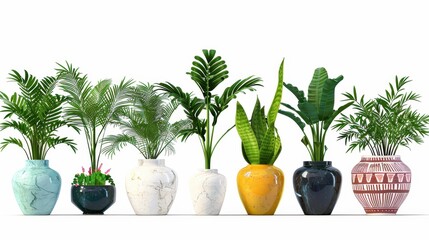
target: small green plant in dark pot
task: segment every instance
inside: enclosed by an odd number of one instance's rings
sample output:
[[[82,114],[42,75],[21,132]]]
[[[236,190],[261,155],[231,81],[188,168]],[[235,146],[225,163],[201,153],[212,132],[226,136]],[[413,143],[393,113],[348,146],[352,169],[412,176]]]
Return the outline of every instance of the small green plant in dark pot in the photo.
[[[334,108],[335,98],[335,86],[344,79],[342,75],[334,79],[329,79],[328,74],[325,68],[317,68],[314,72],[313,77],[308,88],[308,99],[303,92],[291,84],[283,84],[298,100],[297,109],[286,103],[281,104],[288,110],[279,110],[280,113],[292,119],[299,127],[304,134],[301,141],[307,148],[311,161],[304,161],[303,166],[295,171],[293,177],[293,183],[296,197],[305,215],[329,215],[333,211],[340,192],[342,180],[341,173],[338,169],[334,168],[331,161],[324,161],[326,150],[328,149],[325,143],[326,135],[333,120],[344,110],[353,103],[349,102],[335,110]],[[310,128],[311,138],[306,134],[306,125]]]
[[[102,164],[100,160],[103,144],[103,140],[107,128],[122,110],[130,105],[130,91],[133,81],[124,79],[118,84],[113,85],[110,79],[98,81],[96,85],[92,86],[88,80],[87,75],[83,75],[78,68],[74,68],[70,63],[64,65],[58,64],[59,68],[57,70],[61,89],[68,94],[69,98],[68,104],[65,108],[65,115],[67,120],[82,128],[85,134],[90,163],[87,173],[83,167],[82,172],[76,174],[73,180],[71,189],[72,201],[84,214],[103,214],[116,200],[114,181],[110,175],[109,170],[102,172]]]
[[[27,157],[26,166],[22,169],[15,173],[12,181],[14,194],[17,202],[23,214],[28,215],[49,215],[56,204],[61,188],[61,177],[57,172],[49,167],[49,162],[46,158],[48,151],[60,144],[64,144],[70,147],[73,151],[77,151],[74,141],[66,137],[61,137],[57,135],[57,131],[64,126],[72,127],[79,131],[76,126],[62,118],[62,114],[63,104],[67,101],[67,97],[54,93],[58,80],[56,77],[48,76],[40,80],[26,71],[25,70],[23,75],[13,69],[10,75],[10,79],[19,86],[20,92],[13,94],[9,97],[6,93],[0,92],[0,99],[4,104],[1,111],[6,114],[5,119],[0,125],[0,131],[8,129],[12,129],[20,133],[21,138],[11,137],[5,138],[0,144],[0,150],[4,150],[7,146],[14,145],[22,149]]]

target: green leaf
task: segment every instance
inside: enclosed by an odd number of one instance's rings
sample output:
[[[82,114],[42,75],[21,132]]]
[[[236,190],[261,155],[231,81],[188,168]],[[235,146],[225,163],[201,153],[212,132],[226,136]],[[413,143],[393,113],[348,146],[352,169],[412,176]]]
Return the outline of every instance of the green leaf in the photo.
[[[275,132],[275,128],[271,125],[266,132],[261,144],[260,149],[260,160],[256,163],[263,164],[267,164],[271,162],[274,155],[275,155],[276,141]]]
[[[334,119],[342,112],[354,103],[352,102],[348,102],[340,107],[335,111],[334,112],[330,117],[330,118],[325,121],[324,121],[323,125],[323,129],[326,130],[327,130]]]
[[[298,100],[298,102],[304,102],[308,100],[305,97],[305,96],[304,92],[300,90],[296,87],[291,84],[284,84],[286,83],[282,84],[292,93],[293,93]]]
[[[343,76],[340,76],[335,79],[330,79],[326,81],[323,88],[322,95],[320,100],[320,104],[318,112],[318,116],[321,121],[327,120],[332,114],[334,110],[335,96],[335,88],[338,83],[343,80]]]
[[[244,109],[243,109],[242,105],[238,102],[237,103],[236,116],[235,120],[236,124],[236,128],[239,135],[242,141],[247,158],[250,163],[258,163],[260,159],[260,155],[258,143],[255,135],[252,129]]]
[[[325,83],[328,81],[328,74],[325,68],[316,68],[314,72],[313,77],[309,85],[308,92],[308,102],[315,107],[316,112],[319,113],[321,109],[320,108],[323,91]]]
[[[274,125],[279,110],[282,97],[282,93],[283,87],[282,85],[283,81],[283,75],[284,59],[283,59],[280,65],[278,75],[278,82],[275,94],[272,103],[268,112],[267,118],[268,124],[269,126]]]
[[[265,117],[264,108],[261,108],[259,98],[257,98],[253,111],[251,119],[251,127],[256,137],[258,144],[258,146],[261,146],[261,143],[266,131],[267,131],[267,125]]]
[[[304,127],[307,125],[303,122],[302,122],[300,118],[295,115],[291,112],[282,110],[279,110],[279,113],[290,118],[291,119],[297,124],[302,131],[304,131]]]
[[[319,122],[318,113],[316,106],[315,106],[309,102],[300,102],[299,104],[298,102],[298,107],[303,115],[308,119],[309,123],[312,124]]]

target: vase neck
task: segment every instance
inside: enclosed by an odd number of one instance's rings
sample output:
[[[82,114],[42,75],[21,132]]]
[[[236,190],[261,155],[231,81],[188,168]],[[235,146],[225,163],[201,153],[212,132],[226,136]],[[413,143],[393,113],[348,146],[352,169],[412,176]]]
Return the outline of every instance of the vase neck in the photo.
[[[319,168],[326,167],[331,167],[332,165],[332,161],[304,161],[303,164],[304,167],[315,167],[317,168],[321,167]]]
[[[165,166],[165,160],[163,159],[140,159],[139,158],[138,163],[140,166],[142,165],[147,166]]]
[[[361,157],[361,161],[370,162],[383,162],[388,161],[399,162],[401,161],[401,157],[398,155],[393,155],[387,156],[389,155],[384,156],[374,155],[366,155]]]
[[[218,169],[200,169],[200,172],[211,173],[218,173]]]
[[[49,160],[26,160],[26,166],[31,167],[49,167]]]

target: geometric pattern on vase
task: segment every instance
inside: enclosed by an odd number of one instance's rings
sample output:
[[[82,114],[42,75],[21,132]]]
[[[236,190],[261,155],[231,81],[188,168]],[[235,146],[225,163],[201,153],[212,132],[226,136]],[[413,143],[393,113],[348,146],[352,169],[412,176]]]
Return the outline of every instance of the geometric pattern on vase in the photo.
[[[362,156],[361,160],[352,170],[352,188],[355,196],[362,206],[367,214],[395,214],[406,198],[409,192],[411,184],[411,171],[401,160],[400,156]]]

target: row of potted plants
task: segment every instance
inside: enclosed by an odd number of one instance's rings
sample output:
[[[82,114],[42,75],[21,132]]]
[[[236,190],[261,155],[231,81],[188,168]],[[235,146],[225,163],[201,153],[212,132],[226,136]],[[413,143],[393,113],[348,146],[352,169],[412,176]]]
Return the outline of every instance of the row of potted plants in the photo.
[[[167,214],[174,201],[177,189],[177,174],[158,158],[163,153],[174,153],[174,141],[179,138],[183,141],[194,135],[199,138],[206,168],[193,177],[190,188],[195,213],[201,215],[216,215],[220,213],[226,192],[226,178],[215,169],[211,169],[211,158],[219,143],[228,132],[235,129],[240,137],[243,157],[247,165],[238,172],[236,181],[240,198],[248,214],[262,215],[274,215],[281,198],[284,186],[284,173],[274,164],[282,150],[282,143],[276,125],[278,114],[289,118],[304,132],[301,141],[308,150],[309,159],[293,173],[293,185],[296,197],[305,215],[329,215],[333,210],[340,193],[342,178],[341,172],[324,159],[327,148],[325,141],[328,131],[332,129],[340,132],[339,139],[349,146],[348,151],[369,149],[371,155],[362,156],[361,160],[353,169],[351,175],[354,194],[368,214],[395,214],[409,192],[411,181],[411,172],[396,153],[399,147],[409,147],[411,143],[423,143],[423,138],[429,134],[429,115],[419,113],[411,108],[410,103],[419,101],[420,95],[413,92],[405,92],[405,85],[412,81],[408,77],[397,78],[382,95],[370,100],[358,95],[355,87],[351,93],[343,93],[345,105],[335,108],[335,88],[343,79],[343,75],[331,80],[325,68],[317,68],[309,84],[307,95],[292,84],[283,82],[284,59],[280,64],[276,89],[268,112],[257,98],[250,119],[240,101],[236,102],[235,124],[219,136],[215,130],[221,114],[240,93],[254,91],[263,84],[259,77],[251,76],[238,80],[217,95],[214,91],[229,75],[225,61],[212,50],[203,50],[203,56],[195,56],[189,75],[200,91],[200,97],[168,82],[154,84],[138,83],[124,79],[115,85],[109,80],[100,80],[93,86],[87,77],[71,64],[58,64],[55,76],[49,76],[39,80],[25,70],[23,75],[13,69],[9,78],[19,86],[20,92],[11,95],[1,92],[2,111],[6,115],[0,125],[0,130],[13,129],[20,133],[21,138],[11,137],[5,138],[0,144],[0,151],[12,144],[20,147],[27,156],[26,166],[13,176],[13,190],[18,204],[24,215],[41,214],[50,214],[55,206],[61,187],[61,176],[50,167],[46,156],[49,150],[60,144],[65,144],[75,153],[78,149],[74,140],[57,134],[61,128],[68,127],[85,136],[90,167],[75,175],[71,185],[71,196],[73,204],[85,214],[103,214],[115,201],[115,183],[109,172],[102,169],[101,155],[112,157],[127,145],[135,146],[144,159],[127,175],[126,186],[128,198],[136,214],[149,215]],[[287,89],[298,101],[296,107],[282,102],[283,89]],[[187,118],[173,122],[172,114],[180,105]],[[122,133],[114,135],[106,135],[109,126],[118,126]],[[355,111],[348,115],[341,112],[350,107]],[[59,88],[64,94],[56,93]]]

